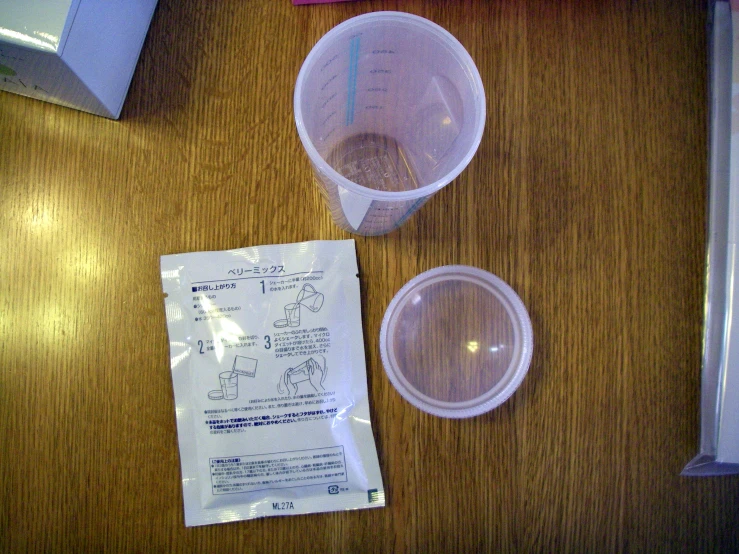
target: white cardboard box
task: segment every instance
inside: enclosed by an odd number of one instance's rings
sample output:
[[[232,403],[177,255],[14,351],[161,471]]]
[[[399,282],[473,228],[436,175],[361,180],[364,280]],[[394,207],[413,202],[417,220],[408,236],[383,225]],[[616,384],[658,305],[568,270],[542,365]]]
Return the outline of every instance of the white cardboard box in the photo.
[[[739,15],[739,0],[732,0],[731,5],[725,1],[710,1],[709,6],[709,111],[710,116],[709,159],[708,238],[706,268],[706,287],[701,396],[701,432],[699,452],[681,473],[688,476],[704,476],[739,473],[739,281],[739,124],[739,114],[733,106],[739,105]]]
[[[0,89],[115,119],[119,117],[156,4],[158,0],[0,0]]]

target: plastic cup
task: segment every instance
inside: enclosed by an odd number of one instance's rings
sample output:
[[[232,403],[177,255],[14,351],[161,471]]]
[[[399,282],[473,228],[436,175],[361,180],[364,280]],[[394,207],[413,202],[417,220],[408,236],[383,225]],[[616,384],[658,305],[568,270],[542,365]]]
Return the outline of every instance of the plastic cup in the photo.
[[[222,393],[224,398],[228,400],[236,399],[238,396],[238,374],[230,371],[225,372],[221,372],[219,376]]]
[[[493,274],[468,266],[443,266],[423,273],[408,282],[394,297],[387,310],[381,326],[380,346],[383,365],[392,384],[405,399],[418,408],[433,415],[452,418],[472,417],[494,409],[510,397],[520,385],[528,370],[533,351],[533,334],[530,319],[523,303],[512,288]]]
[[[284,306],[285,319],[281,319],[274,322],[274,327],[278,328],[291,327],[298,327],[300,324],[300,303],[290,303]]]
[[[485,96],[481,79],[473,60],[464,48],[449,32],[424,18],[401,12],[375,12],[349,19],[331,30],[318,41],[305,60],[299,73],[294,94],[294,109],[298,133],[312,165],[315,181],[322,191],[335,223],[344,230],[361,235],[381,235],[398,228],[430,197],[457,177],[469,163],[480,143],[485,123]]]

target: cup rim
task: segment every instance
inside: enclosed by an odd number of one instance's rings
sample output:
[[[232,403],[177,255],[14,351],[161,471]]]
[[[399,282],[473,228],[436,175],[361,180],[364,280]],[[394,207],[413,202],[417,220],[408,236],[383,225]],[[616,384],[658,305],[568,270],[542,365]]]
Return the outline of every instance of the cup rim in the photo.
[[[316,171],[328,177],[331,181],[355,194],[376,200],[399,201],[417,199],[432,195],[458,177],[469,164],[477,150],[481,141],[486,121],[486,99],[483,84],[477,67],[467,50],[454,36],[441,26],[427,19],[410,13],[393,11],[380,11],[363,14],[349,19],[334,27],[321,37],[311,50],[301,66],[295,86],[294,95],[294,116],[299,136],[305,150]],[[362,186],[344,177],[331,167],[318,152],[310,138],[304,123],[301,106],[303,82],[314,63],[336,36],[353,26],[369,23],[373,21],[397,21],[423,28],[432,33],[442,40],[468,70],[468,74],[479,93],[476,98],[476,102],[479,115],[470,147],[458,164],[441,178],[427,185],[412,190],[399,192],[381,191]]]

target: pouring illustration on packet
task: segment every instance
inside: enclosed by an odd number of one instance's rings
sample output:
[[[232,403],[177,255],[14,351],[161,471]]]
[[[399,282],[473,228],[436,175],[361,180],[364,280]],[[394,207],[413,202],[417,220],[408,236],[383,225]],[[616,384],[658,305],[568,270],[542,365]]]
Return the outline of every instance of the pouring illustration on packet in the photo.
[[[220,389],[211,390],[208,394],[209,400],[233,400],[238,398],[238,394],[239,376],[254,378],[256,377],[256,371],[258,360],[244,356],[236,355],[234,361],[233,366],[231,371],[221,372],[219,375]]]
[[[285,319],[279,319],[273,323],[275,328],[298,327],[301,322],[301,307],[308,309],[311,313],[317,313],[323,305],[324,301],[324,295],[316,290],[312,284],[306,283],[299,292],[294,303],[289,303],[284,306],[285,315]]]

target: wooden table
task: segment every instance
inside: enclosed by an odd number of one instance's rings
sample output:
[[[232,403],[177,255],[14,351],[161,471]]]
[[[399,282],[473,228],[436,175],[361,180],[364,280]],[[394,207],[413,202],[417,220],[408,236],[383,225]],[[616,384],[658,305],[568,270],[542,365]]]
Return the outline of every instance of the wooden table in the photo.
[[[704,0],[639,2],[377,0],[295,7],[288,0],[207,2],[160,0],[119,122],[0,92],[0,551],[286,551],[706,551],[739,551],[739,477],[694,479],[678,475],[697,450],[706,232],[707,116],[706,9]],[[476,61],[486,89],[488,116],[483,140],[473,161],[455,182],[441,191],[397,232],[376,238],[355,237],[361,273],[362,305],[371,413],[388,503],[385,509],[267,519],[185,529],[173,395],[159,266],[163,254],[311,240],[352,238],[334,225],[316,189],[293,120],[292,89],[303,59],[323,33],[353,15],[383,9],[400,9],[430,18],[458,37]],[[467,420],[442,420],[417,411],[392,388],[381,365],[378,334],[384,310],[398,289],[419,272],[445,264],[470,264],[497,274],[519,293],[532,317],[536,346],[529,375],[513,398],[490,414]]]

